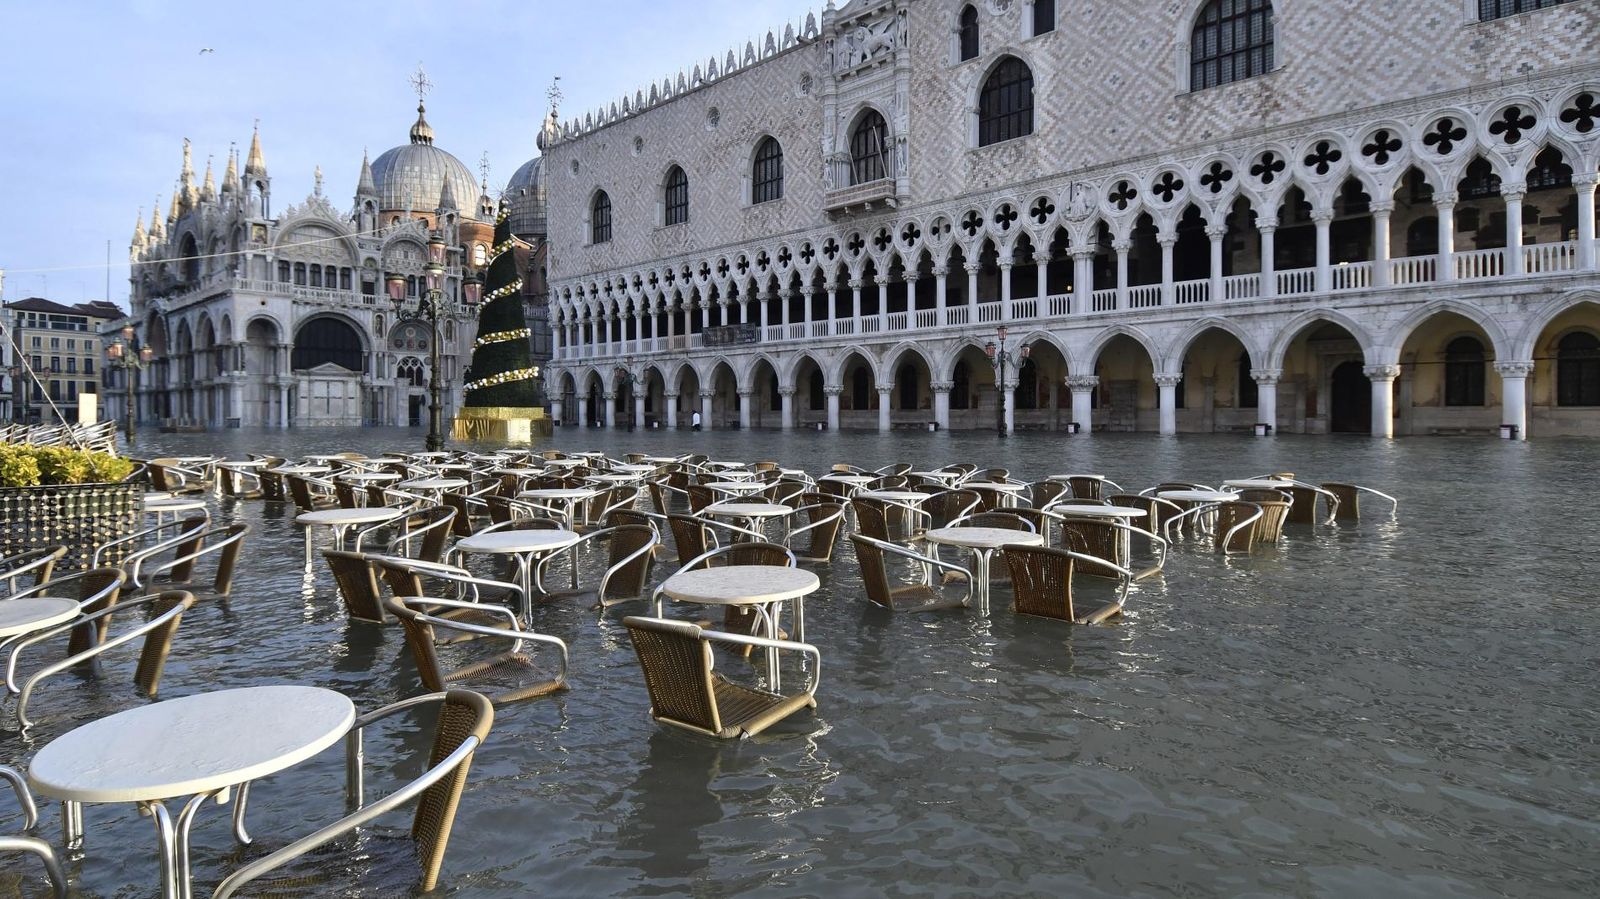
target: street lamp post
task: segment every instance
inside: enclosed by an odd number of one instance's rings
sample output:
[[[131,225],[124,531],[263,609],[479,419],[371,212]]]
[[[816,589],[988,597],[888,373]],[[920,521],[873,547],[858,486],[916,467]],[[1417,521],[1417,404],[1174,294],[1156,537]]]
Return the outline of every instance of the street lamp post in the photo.
[[[124,428],[126,442],[131,446],[134,436],[136,400],[135,396],[134,373],[145,370],[153,359],[153,350],[148,346],[138,347],[135,342],[135,328],[130,324],[121,328],[120,337],[107,346],[108,364],[124,373],[125,389],[125,405]]]
[[[1019,372],[1023,362],[1029,358],[1031,350],[1029,346],[1025,344],[1013,349],[1007,349],[1006,342],[1008,331],[1005,326],[1000,326],[996,333],[997,341],[989,341],[985,346],[985,351],[996,373],[995,383],[997,398],[997,430],[999,435],[1003,437],[1009,434],[1006,417],[1006,397],[1005,380],[1008,366],[1015,366]]]
[[[428,242],[428,261],[424,268],[425,278],[422,294],[414,305],[407,304],[405,276],[391,275],[387,281],[390,297],[402,319],[412,319],[428,323],[430,330],[429,429],[426,439],[426,448],[430,451],[440,451],[444,447],[441,366],[441,338],[440,319],[454,313],[454,302],[446,293],[444,282],[446,244],[440,232],[435,231]]]

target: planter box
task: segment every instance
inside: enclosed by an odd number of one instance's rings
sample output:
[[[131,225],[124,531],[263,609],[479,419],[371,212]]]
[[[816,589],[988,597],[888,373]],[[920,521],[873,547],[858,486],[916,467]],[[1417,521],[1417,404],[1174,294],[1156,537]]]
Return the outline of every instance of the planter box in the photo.
[[[57,563],[57,570],[64,572],[88,568],[95,549],[105,542],[134,533],[142,523],[145,485],[118,483],[28,487],[22,488],[0,488],[0,554],[8,555],[32,549],[64,545],[69,552]],[[114,565],[121,562],[125,553],[114,551],[102,562]]]

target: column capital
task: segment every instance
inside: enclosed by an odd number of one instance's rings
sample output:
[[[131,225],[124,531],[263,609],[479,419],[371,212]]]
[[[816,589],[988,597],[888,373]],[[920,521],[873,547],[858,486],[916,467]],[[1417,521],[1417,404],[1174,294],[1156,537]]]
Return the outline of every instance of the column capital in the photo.
[[[741,387],[737,392],[740,397],[745,398],[753,397],[757,392],[755,388],[751,387]]]
[[[859,278],[851,278],[848,282],[848,287],[853,291],[861,289],[864,283],[863,279]]]
[[[1065,378],[1065,384],[1074,392],[1086,392],[1091,391],[1098,387],[1100,380],[1098,376],[1092,375],[1077,375]]]
[[[675,389],[664,390],[663,394],[664,398],[671,400],[672,399],[676,399],[681,395],[679,390]]]
[[[1157,232],[1157,241],[1160,246],[1164,248],[1174,246],[1178,240],[1178,236],[1175,231],[1161,230]]]
[[[1363,368],[1363,372],[1368,379],[1374,381],[1393,381],[1401,375],[1401,367],[1397,364],[1380,364],[1378,365],[1368,365]]]
[[[843,391],[843,387],[839,385],[824,385],[824,391],[825,395],[835,397],[841,395]]]
[[[1091,245],[1089,246],[1072,246],[1068,251],[1070,256],[1075,260],[1090,259],[1094,257],[1098,251],[1097,247]]]
[[[1452,189],[1448,191],[1436,191],[1434,195],[1434,205],[1438,208],[1453,208],[1457,203],[1459,199],[1458,193]]]
[[[795,296],[795,291],[789,288],[779,289],[777,293],[777,297],[782,300],[787,301],[791,299]]]
[[[702,392],[697,395],[703,402],[712,400],[715,395],[713,392]]]
[[[837,280],[828,280],[823,283],[824,291],[830,294],[836,291],[838,286]]]
[[[1252,378],[1258,385],[1265,385],[1276,384],[1282,375],[1282,369],[1253,369],[1249,372]]]
[[[968,275],[973,275],[978,274],[981,269],[981,265],[978,262],[964,262],[964,268]]]
[[[615,391],[602,392],[602,398],[607,401],[614,401],[618,395]]]
[[[949,272],[949,266],[944,264],[943,264],[933,266],[932,273],[935,277],[946,277]]]
[[[1211,241],[1220,241],[1225,238],[1228,232],[1226,225],[1207,225],[1204,232]]]
[[[1594,192],[1597,186],[1600,185],[1600,172],[1589,172],[1585,173],[1575,173],[1572,177],[1572,185],[1578,191],[1584,193]]]
[[[1176,387],[1183,379],[1183,375],[1179,373],[1162,372],[1153,374],[1153,379],[1158,386],[1163,387]]]
[[[1002,271],[1006,272],[1010,271],[1015,264],[1009,260],[998,261],[997,267]]]
[[[1330,209],[1325,210],[1314,210],[1311,217],[1314,224],[1325,227],[1331,224],[1335,217],[1334,212]]]
[[[887,385],[877,385],[876,389],[879,394],[886,396],[892,393],[894,389],[894,385],[892,383]]]
[[[1527,192],[1527,187],[1525,183],[1519,184],[1502,184],[1501,189],[1501,197],[1506,202],[1521,202],[1525,199]]]
[[[891,277],[887,274],[877,274],[874,279],[875,284],[880,287],[885,287],[891,283]]]
[[[1535,363],[1531,361],[1501,361],[1493,363],[1494,370],[1503,378],[1526,378],[1534,371]]]
[[[787,398],[794,396],[797,390],[794,386],[779,386],[779,392],[782,397]]]
[[[1124,238],[1113,239],[1111,246],[1113,250],[1119,253],[1125,253],[1131,249],[1133,245],[1132,240]]]
[[[1041,265],[1048,264],[1052,258],[1052,254],[1046,251],[1040,251],[1032,254],[1032,258],[1035,263]]]
[[[944,380],[942,381],[934,381],[930,382],[930,389],[935,393],[947,393],[952,390],[954,385],[953,381]]]

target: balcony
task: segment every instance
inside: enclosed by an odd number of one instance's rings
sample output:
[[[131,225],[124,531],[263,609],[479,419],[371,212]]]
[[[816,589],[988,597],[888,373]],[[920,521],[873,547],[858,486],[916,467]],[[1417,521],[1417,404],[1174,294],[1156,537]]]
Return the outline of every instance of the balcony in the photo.
[[[1436,284],[1441,261],[1447,261],[1454,283],[1528,280],[1585,273],[1577,240],[1522,246],[1516,258],[1505,248],[1455,252],[1446,257],[1434,255],[1332,265],[1320,276],[1317,268],[1242,274],[1169,283],[1095,289],[1086,294],[1066,294],[981,302],[846,318],[767,324],[728,325],[686,338],[682,336],[603,343],[585,352],[568,344],[557,349],[554,362],[632,353],[671,352],[711,345],[772,344],[865,335],[880,339],[897,339],[908,334],[970,329],[973,325],[1024,324],[1106,317],[1179,306],[1197,311],[1278,298],[1289,299],[1321,295],[1334,296],[1381,290],[1400,290]],[[1589,258],[1600,259],[1599,240]],[[1263,293],[1262,284],[1271,283],[1274,293]],[[1327,290],[1318,290],[1319,281],[1327,284]]]
[[[897,188],[898,166],[895,154],[890,153],[882,157],[882,177],[857,183],[855,167],[849,154],[836,154],[828,159],[825,165],[828,177],[824,195],[824,210],[829,213],[845,213],[852,210],[867,211],[878,205],[895,206],[897,201]]]

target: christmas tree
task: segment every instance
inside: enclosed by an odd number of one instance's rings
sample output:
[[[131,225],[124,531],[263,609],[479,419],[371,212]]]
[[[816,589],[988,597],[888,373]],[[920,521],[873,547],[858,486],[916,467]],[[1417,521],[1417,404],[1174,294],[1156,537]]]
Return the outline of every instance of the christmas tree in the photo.
[[[523,283],[517,272],[507,206],[502,202],[497,218],[494,239],[479,308],[479,328],[467,377],[465,406],[470,407],[533,407],[541,405],[538,370],[531,365],[531,350],[521,297]]]

